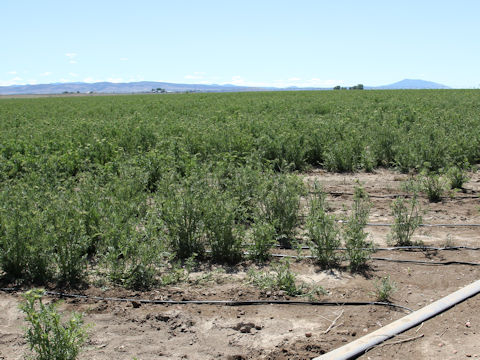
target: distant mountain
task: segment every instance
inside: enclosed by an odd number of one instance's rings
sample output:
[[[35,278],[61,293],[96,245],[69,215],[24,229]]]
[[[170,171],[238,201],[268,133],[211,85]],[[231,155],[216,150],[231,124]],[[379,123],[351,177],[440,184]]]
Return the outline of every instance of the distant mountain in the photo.
[[[77,82],[67,83],[60,83],[29,85],[0,86],[0,95],[13,94],[11,95],[30,94],[59,94],[67,92],[75,92],[86,93],[90,92],[99,93],[139,93],[152,92],[152,89],[163,89],[169,92],[183,92],[188,91],[211,92],[253,91],[265,90],[263,88],[249,87],[244,87],[232,85],[223,85],[185,84],[181,84],[161,82],[141,81],[143,82],[117,83],[106,82],[88,83]]]
[[[451,89],[448,86],[434,82],[417,79],[405,79],[398,82],[392,84],[375,87],[370,87],[370,89]]]
[[[168,92],[184,92],[188,91],[201,92],[232,92],[255,91],[277,91],[300,90],[331,90],[331,88],[299,87],[278,88],[272,87],[258,87],[238,86],[230,84],[223,85],[211,84],[182,84],[162,82],[143,81],[141,82],[119,83],[104,82],[90,83],[79,82],[25,85],[0,86],[0,95],[48,94],[75,93],[87,93],[91,92],[96,93],[147,93],[152,92],[152,89],[163,89]],[[447,86],[429,81],[406,79],[389,85],[374,87],[365,86],[365,89],[450,89]]]

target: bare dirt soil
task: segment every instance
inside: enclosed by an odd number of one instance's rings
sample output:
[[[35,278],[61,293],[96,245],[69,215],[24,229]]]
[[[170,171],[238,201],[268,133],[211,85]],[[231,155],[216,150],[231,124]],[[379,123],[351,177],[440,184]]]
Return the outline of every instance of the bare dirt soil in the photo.
[[[392,297],[392,302],[416,310],[479,279],[480,267],[461,265],[425,265],[372,260],[366,274],[352,274],[344,269],[322,271],[310,258],[291,262],[291,267],[299,280],[321,286],[328,292],[316,299],[338,302],[338,306],[284,305],[223,306],[219,305],[158,305],[132,302],[95,301],[87,299],[66,299],[60,305],[59,310],[84,312],[86,323],[91,324],[88,341],[81,355],[81,359],[290,359],[310,359],[341,346],[406,315],[405,310],[381,306],[341,306],[344,301],[376,301],[375,282],[387,275],[396,283],[397,290]],[[365,353],[361,359],[451,359],[480,358],[480,296],[476,296]],[[109,296],[148,299],[199,300],[204,299],[245,300],[268,299],[299,299],[287,296],[284,292],[261,290],[246,282],[248,269],[256,265],[246,262],[233,268],[220,268],[200,269],[192,274],[188,282],[144,292],[136,292],[110,287],[92,287],[74,292],[95,296]],[[409,176],[383,170],[372,173],[346,174],[330,174],[319,170],[304,174],[305,182],[321,181],[326,192],[336,193],[328,197],[332,210],[337,214],[344,214],[350,206],[353,196],[339,193],[352,193],[358,179],[372,197],[371,223],[392,223],[390,212],[392,198],[376,196],[401,193],[401,184]],[[480,223],[480,176],[477,172],[466,185],[466,191],[433,204],[422,198],[423,223],[434,224],[446,223],[467,224]],[[25,324],[18,305],[21,300],[20,292],[0,292],[0,359],[22,359],[27,349],[22,328]],[[417,230],[413,239],[428,245],[480,246],[480,227],[424,227]],[[442,251],[377,251],[373,257],[430,261],[457,261],[480,262],[480,251],[464,250]],[[389,227],[367,227],[371,240],[378,246],[385,246]],[[295,251],[281,250],[294,255]]]

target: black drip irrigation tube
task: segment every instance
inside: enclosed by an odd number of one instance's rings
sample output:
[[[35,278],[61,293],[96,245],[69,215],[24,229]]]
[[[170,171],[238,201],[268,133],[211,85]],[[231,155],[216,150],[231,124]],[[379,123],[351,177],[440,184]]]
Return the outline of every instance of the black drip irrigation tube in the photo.
[[[420,224],[417,226],[422,227],[480,227],[480,224],[468,224],[452,223],[450,224],[446,223],[444,224],[440,223],[438,224]],[[383,227],[390,227],[394,225],[395,224],[389,223],[366,223],[366,226],[376,227],[374,226]],[[343,223],[343,220],[338,222]]]
[[[389,194],[381,195],[369,194],[369,197],[374,198],[397,198],[402,197],[406,198],[413,197],[413,195],[409,194]],[[463,199],[475,199],[480,198],[480,195],[457,195],[455,196],[444,196],[441,198]],[[347,192],[328,192],[326,193],[330,195],[336,197],[344,195],[353,196],[354,194],[355,193]],[[314,194],[314,192],[309,192],[310,194]]]
[[[387,247],[383,248],[379,247],[374,247],[373,249],[369,248],[360,248],[360,250],[373,250],[374,252],[381,251],[386,251],[409,250],[432,251],[447,251],[464,250],[479,251],[480,247],[456,246],[439,247],[423,246],[396,246],[392,247]],[[290,250],[293,248],[285,248],[283,245],[276,244],[271,247]],[[304,245],[299,248],[302,250],[307,250],[312,248],[309,246]],[[336,248],[332,250],[344,251],[348,249],[345,248]]]
[[[161,305],[211,305],[234,306],[272,305],[298,305],[321,306],[381,306],[401,309],[410,312],[415,311],[405,306],[387,302],[351,301],[345,302],[323,301],[308,301],[286,300],[164,300],[109,297],[92,296],[49,291],[45,291],[44,295],[61,298],[71,298],[98,301],[126,302],[133,303]],[[8,292],[22,291],[17,288],[0,288],[1,291]]]
[[[423,223],[418,225],[418,227],[480,227],[480,223],[447,223],[429,224],[425,224]],[[390,223],[370,223],[370,222],[365,224],[366,226],[371,227],[391,227],[395,225],[396,224]],[[346,221],[342,220],[336,220],[336,222],[342,224],[346,223]],[[298,215],[300,216],[298,217],[303,219],[307,218],[307,215]]]
[[[469,262],[459,261],[449,261],[443,262],[431,261],[413,260],[397,259],[387,258],[375,257],[371,257],[370,260],[379,261],[384,261],[402,263],[412,263],[422,265],[461,265],[476,266],[480,266],[480,263]],[[311,259],[315,259],[315,257],[310,255],[302,256],[282,254],[271,254],[272,257],[285,258],[301,259],[302,258]]]
[[[430,261],[413,260],[397,259],[385,258],[377,257],[373,257],[369,258],[372,260],[381,261],[395,262],[402,263],[410,263],[424,265],[459,265],[476,266],[480,266],[480,263],[471,262],[459,261],[446,261],[444,262]]]

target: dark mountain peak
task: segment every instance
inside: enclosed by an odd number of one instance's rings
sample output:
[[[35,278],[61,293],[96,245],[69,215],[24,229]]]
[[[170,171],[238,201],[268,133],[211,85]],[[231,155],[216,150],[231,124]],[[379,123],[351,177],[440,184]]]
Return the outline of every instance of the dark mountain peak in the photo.
[[[448,86],[441,84],[429,81],[418,79],[404,79],[400,81],[392,84],[376,87],[374,89],[451,89]]]

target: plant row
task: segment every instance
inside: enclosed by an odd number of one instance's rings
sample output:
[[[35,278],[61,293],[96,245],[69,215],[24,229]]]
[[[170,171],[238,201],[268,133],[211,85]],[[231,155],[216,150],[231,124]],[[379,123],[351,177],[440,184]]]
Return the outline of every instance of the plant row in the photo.
[[[228,157],[245,160],[253,155],[264,162],[270,162],[277,170],[287,168],[301,170],[309,166],[320,166],[331,171],[371,170],[377,167],[394,167],[404,171],[420,169],[436,170],[466,163],[475,164],[480,160],[480,124],[477,91],[371,91],[367,92],[299,92],[220,94],[188,94],[157,97],[152,95],[134,96],[2,100],[0,106],[0,181],[20,178],[30,173],[36,173],[53,181],[70,177],[85,171],[95,171],[119,160],[155,152],[167,157],[176,158],[183,154],[201,159],[214,161]]]

